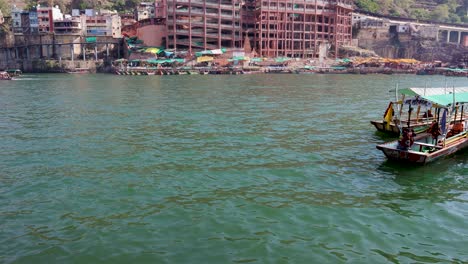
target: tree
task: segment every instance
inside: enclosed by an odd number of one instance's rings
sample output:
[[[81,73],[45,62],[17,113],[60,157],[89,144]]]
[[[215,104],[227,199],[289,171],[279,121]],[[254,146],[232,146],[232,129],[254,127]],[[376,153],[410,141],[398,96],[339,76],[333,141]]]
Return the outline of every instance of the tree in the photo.
[[[365,11],[372,12],[372,13],[376,13],[379,9],[379,5],[373,0],[357,0],[356,5],[361,9]]]
[[[11,9],[10,5],[7,0],[0,0],[0,10],[1,10],[3,15],[5,16],[9,16],[11,11]]]
[[[448,21],[449,17],[449,7],[445,4],[441,4],[443,5],[438,5],[432,12],[430,17],[432,18],[430,19],[441,21]]]
[[[423,20],[428,20],[430,18],[430,14],[427,10],[420,8],[416,8],[418,9],[413,9],[411,12],[411,17],[416,19]]]

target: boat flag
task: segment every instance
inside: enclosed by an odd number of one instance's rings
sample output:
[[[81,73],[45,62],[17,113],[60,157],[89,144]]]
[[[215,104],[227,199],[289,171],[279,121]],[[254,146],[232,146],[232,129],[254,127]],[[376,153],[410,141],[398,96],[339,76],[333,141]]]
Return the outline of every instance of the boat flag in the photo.
[[[392,106],[393,104],[394,103],[390,102],[388,107],[384,114],[385,128],[387,131],[390,130],[390,124],[393,118],[393,110]]]
[[[441,126],[442,135],[445,135],[446,133],[446,123],[447,113],[447,109],[445,109],[444,108],[443,113],[441,120],[441,124],[440,128]]]

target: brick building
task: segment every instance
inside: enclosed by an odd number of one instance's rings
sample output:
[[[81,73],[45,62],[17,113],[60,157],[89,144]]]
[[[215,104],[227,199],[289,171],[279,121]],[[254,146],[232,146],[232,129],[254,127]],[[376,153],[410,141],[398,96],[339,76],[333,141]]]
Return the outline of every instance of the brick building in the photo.
[[[194,50],[200,50],[226,48],[242,48],[245,41],[250,41],[250,45],[260,56],[281,56],[305,58],[311,58],[318,57],[320,47],[325,47],[334,55],[340,46],[350,44],[352,37],[352,0],[212,0],[167,0],[166,15],[166,44],[167,48]]]
[[[352,26],[351,24],[352,0],[333,0],[325,1],[317,0],[313,1],[309,0],[295,0],[291,1],[277,0],[260,0],[256,2],[257,11],[255,29],[255,41],[258,52],[263,56],[276,56],[299,57],[304,58],[317,56],[319,52],[319,48],[321,44],[328,44],[332,53],[336,53],[337,48],[346,44],[350,44],[352,39],[351,30]]]
[[[181,49],[187,49],[192,53],[192,49],[199,50],[242,47],[242,37],[241,18],[242,0],[167,0],[167,13],[166,28],[167,36],[166,45],[168,48]]]

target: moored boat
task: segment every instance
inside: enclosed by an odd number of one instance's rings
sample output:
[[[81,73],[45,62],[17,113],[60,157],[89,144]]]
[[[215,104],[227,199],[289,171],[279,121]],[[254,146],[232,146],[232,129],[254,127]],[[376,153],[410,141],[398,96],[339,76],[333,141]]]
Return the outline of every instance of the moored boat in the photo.
[[[464,105],[468,100],[468,93],[452,94],[429,96],[425,98],[418,98],[419,101],[429,100],[440,105],[446,105],[442,110],[442,114],[434,120],[428,130],[424,133],[416,134],[412,128],[403,128],[402,136],[397,140],[375,146],[383,152],[388,159],[393,161],[423,165],[443,157],[451,155],[468,146],[467,127],[468,123],[464,118]]]
[[[377,145],[377,149],[381,150],[389,160],[407,163],[412,163],[422,165],[432,162],[440,158],[453,154],[458,151],[467,147],[468,145],[468,140],[466,131],[463,132],[442,141],[434,142],[432,135],[428,133],[423,133],[418,135],[413,139],[415,140],[408,149],[401,148],[399,140],[392,141],[384,144]]]
[[[400,90],[395,92],[400,94],[400,98],[395,101],[389,103],[382,120],[372,120],[370,122],[378,131],[397,136],[401,133],[402,128],[405,127],[412,129],[418,134],[428,128],[431,124],[440,114],[440,106],[437,104],[420,104],[417,102],[413,102],[413,104],[408,105],[408,109],[404,109],[404,102],[406,97],[417,96],[432,96],[456,93],[463,93],[468,92],[468,87],[446,88],[418,88],[414,87]]]
[[[23,72],[19,69],[8,69],[4,72],[7,72],[11,78],[17,77],[21,75],[22,73]]]
[[[6,72],[0,72],[0,80],[12,80],[12,77]]]

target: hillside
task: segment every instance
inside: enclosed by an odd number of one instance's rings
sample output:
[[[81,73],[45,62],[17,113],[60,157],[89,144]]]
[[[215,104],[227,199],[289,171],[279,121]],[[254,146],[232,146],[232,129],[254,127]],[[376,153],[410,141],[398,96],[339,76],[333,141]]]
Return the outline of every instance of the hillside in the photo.
[[[361,10],[380,14],[426,20],[454,23],[468,23],[468,0],[355,0],[356,7]]]

